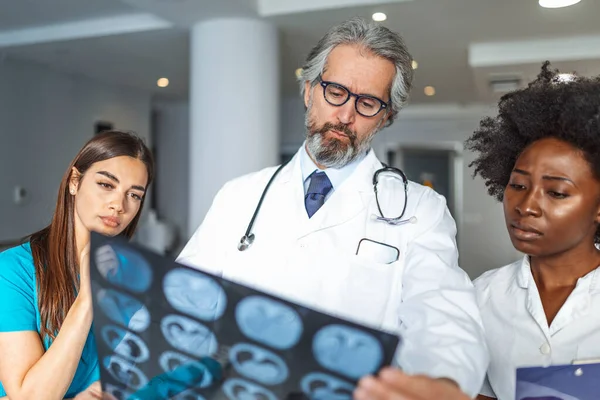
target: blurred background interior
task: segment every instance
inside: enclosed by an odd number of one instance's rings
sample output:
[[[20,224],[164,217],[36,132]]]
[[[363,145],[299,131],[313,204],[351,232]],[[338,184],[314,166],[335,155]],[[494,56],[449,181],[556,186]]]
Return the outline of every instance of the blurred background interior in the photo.
[[[81,146],[97,132],[111,128],[137,131],[154,150],[158,171],[136,240],[162,253],[175,256],[199,224],[219,187],[230,178],[290,159],[304,140],[304,106],[300,97],[296,75],[310,49],[329,27],[355,15],[375,20],[403,34],[414,59],[415,76],[410,105],[403,110],[395,123],[378,134],[373,145],[379,158],[404,169],[412,180],[429,185],[445,196],[457,224],[461,266],[474,278],[491,268],[507,264],[519,256],[510,243],[505,229],[501,205],[488,196],[481,179],[472,179],[468,165],[474,157],[463,149],[463,141],[476,129],[482,116],[495,114],[495,103],[504,92],[521,87],[535,77],[545,59],[562,71],[588,75],[600,74],[600,0],[584,0],[565,8],[546,8],[533,0],[53,0],[0,0],[0,249],[49,223],[56,199],[56,191],[64,170]]]

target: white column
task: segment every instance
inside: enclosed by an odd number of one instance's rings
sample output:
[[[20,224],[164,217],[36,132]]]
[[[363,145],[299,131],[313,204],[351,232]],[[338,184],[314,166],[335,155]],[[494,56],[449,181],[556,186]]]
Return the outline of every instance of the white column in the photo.
[[[192,28],[190,48],[190,160],[189,214],[188,235],[192,234],[202,221],[212,202],[214,195],[225,182],[235,177],[279,163],[280,78],[278,33],[275,26],[263,20],[235,18],[212,20],[199,23]]]

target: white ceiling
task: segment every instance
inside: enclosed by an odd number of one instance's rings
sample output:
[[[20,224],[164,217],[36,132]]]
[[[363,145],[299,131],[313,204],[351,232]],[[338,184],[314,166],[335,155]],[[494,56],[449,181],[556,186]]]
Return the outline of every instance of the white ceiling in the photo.
[[[583,0],[573,7],[552,10],[539,7],[536,0],[392,0],[384,1],[364,0],[320,0],[321,7],[330,8],[304,12],[296,10],[303,4],[311,10],[316,6],[314,1],[279,0],[292,11],[280,13],[260,11],[281,30],[282,85],[286,94],[295,94],[297,90],[294,73],[310,49],[330,26],[354,16],[369,17],[375,11],[384,11],[389,17],[383,24],[401,33],[419,65],[415,75],[412,103],[467,103],[492,101],[497,97],[490,92],[488,82],[490,74],[517,74],[527,81],[534,77],[545,58],[555,61],[556,65],[585,74],[600,73],[600,49],[591,48],[579,59],[567,59],[557,45],[546,50],[536,44],[539,39],[565,40],[578,35],[592,35],[600,41],[600,0]],[[257,5],[269,5],[267,0],[51,0],[0,0],[0,36],[10,39],[15,29],[44,26],[64,22],[136,13],[150,13],[172,24],[172,28],[142,29],[138,32],[81,39],[66,40],[22,46],[0,46],[0,51],[8,58],[25,59],[48,65],[58,69],[89,76],[106,82],[135,87],[162,95],[186,96],[188,84],[188,28],[193,22],[223,16],[258,16]],[[469,49],[475,45],[481,48],[497,42],[519,42],[541,59],[516,63],[510,44],[498,44],[500,56],[491,66],[469,66]],[[166,75],[172,84],[166,89],[156,88],[156,79]],[[423,87],[427,85],[435,86],[437,94],[433,97],[424,96]],[[364,4],[344,7],[339,5],[344,1],[348,4]],[[573,39],[573,47],[580,41]]]
[[[104,17],[139,11],[119,0],[0,0],[0,31],[54,24],[76,20],[98,17]]]

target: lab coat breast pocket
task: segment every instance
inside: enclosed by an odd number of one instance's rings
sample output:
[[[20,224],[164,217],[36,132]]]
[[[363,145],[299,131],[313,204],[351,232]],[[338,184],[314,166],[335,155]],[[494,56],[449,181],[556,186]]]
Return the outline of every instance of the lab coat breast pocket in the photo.
[[[391,263],[384,263],[368,261],[358,255],[351,255],[343,258],[345,265],[347,282],[341,296],[342,307],[353,317],[374,327],[381,327],[390,317],[390,312],[399,304],[401,296],[401,279],[403,267],[403,257]]]

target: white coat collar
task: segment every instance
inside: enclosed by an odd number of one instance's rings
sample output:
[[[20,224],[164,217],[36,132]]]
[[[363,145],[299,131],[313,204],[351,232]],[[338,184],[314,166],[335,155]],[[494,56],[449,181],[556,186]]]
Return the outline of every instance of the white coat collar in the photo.
[[[371,149],[366,157],[358,164],[353,172],[335,191],[318,212],[309,219],[304,206],[304,190],[299,155],[300,149],[288,164],[282,169],[280,179],[283,184],[292,185],[294,208],[299,214],[299,218],[302,223],[302,227],[299,232],[299,237],[304,236],[313,232],[342,224],[355,216],[367,207],[374,195],[372,182],[374,172],[383,166]]]

